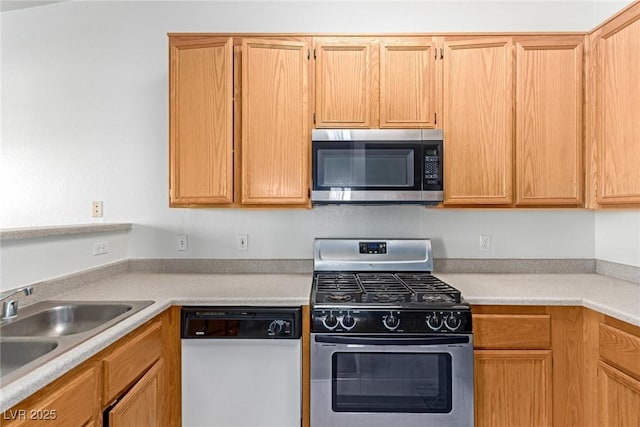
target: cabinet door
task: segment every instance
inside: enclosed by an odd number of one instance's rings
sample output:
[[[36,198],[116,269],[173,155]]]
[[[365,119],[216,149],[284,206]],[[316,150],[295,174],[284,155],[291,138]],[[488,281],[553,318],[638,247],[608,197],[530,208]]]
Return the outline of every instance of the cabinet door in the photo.
[[[435,127],[435,47],[430,38],[408,40],[382,40],[380,47],[380,127],[399,127],[403,128],[412,127]]]
[[[309,199],[310,158],[310,128],[308,111],[309,90],[308,86],[309,48],[306,42],[290,41],[243,40],[242,48],[242,204],[307,204]]]
[[[495,204],[512,204],[512,165],[513,141],[512,134],[513,118],[512,79],[513,59],[511,38],[496,38],[484,40],[445,41],[444,70],[444,203],[454,205]]]
[[[60,427],[89,425],[98,419],[101,414],[99,392],[100,381],[99,377],[100,371],[94,363],[85,368],[82,368],[66,375],[19,404],[1,414],[2,425],[6,427],[30,427],[43,426]]]
[[[598,147],[598,178],[599,182],[597,200],[599,204],[605,205],[640,204],[640,8],[636,7],[635,13],[625,13],[602,28],[602,33],[597,46],[598,64],[598,104],[599,118]]]
[[[598,391],[599,395],[598,400],[600,404],[600,421],[599,425],[602,427],[627,426],[636,426],[640,425],[640,382],[616,369],[601,361],[598,370],[599,386]]]
[[[476,427],[495,426],[511,427],[513,426],[524,427],[528,426],[537,427],[552,426],[552,362],[550,350],[476,350],[474,354],[475,362],[474,370],[475,381],[475,423]]]
[[[516,43],[516,161],[517,205],[578,205],[582,202],[583,100],[583,48],[584,38],[580,36],[542,37],[522,40]]]
[[[109,412],[109,427],[136,427],[145,426],[149,427],[156,426],[160,427],[164,424],[161,421],[161,408],[159,404],[161,397],[161,372],[162,360],[158,360],[146,373]]]
[[[366,39],[328,39],[320,38],[315,41],[315,79],[316,85],[315,127],[320,128],[365,128],[378,127],[379,84],[378,67],[378,45],[373,41]]]
[[[178,38],[170,38],[170,205],[224,203],[231,203],[233,198],[233,85],[232,40],[228,38],[209,38],[182,40]]]

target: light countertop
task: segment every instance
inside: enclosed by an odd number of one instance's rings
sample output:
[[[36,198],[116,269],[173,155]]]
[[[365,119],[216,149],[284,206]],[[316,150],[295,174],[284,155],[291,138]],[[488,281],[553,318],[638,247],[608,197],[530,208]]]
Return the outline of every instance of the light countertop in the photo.
[[[12,383],[0,388],[0,411],[6,410],[62,375],[173,305],[220,305],[295,306],[308,305],[312,280],[311,274],[179,274],[133,273],[129,272],[93,283],[71,293],[59,295],[55,300],[155,300],[153,304]],[[470,304],[493,305],[505,304],[522,305],[550,305],[583,306],[630,323],[640,327],[640,285],[596,274],[434,274],[441,279],[462,291],[464,297]]]

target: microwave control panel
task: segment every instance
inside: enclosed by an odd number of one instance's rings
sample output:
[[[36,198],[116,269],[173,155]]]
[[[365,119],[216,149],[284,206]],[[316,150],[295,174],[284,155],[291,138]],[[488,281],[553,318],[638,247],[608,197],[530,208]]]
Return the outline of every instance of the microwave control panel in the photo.
[[[431,189],[436,190],[441,189],[442,181],[442,154],[441,147],[438,143],[437,145],[425,145],[423,154],[424,162],[424,180],[423,182],[425,191]]]

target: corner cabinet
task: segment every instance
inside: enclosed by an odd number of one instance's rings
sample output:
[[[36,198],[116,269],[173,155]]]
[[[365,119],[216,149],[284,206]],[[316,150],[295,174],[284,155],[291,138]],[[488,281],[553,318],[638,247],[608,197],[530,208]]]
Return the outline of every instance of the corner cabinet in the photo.
[[[640,328],[611,319],[606,318],[599,325],[599,357],[597,373],[598,379],[599,426],[605,427],[622,426],[640,426]]]
[[[444,205],[511,205],[513,201],[512,177],[513,163],[513,86],[512,81],[513,69],[512,38],[490,38],[470,40],[445,39],[443,72],[444,136],[445,141],[444,160]]]
[[[597,204],[604,206],[640,206],[640,21],[640,4],[637,3],[599,29],[595,39],[596,71],[596,114],[597,178]]]
[[[170,35],[170,205],[174,207],[207,206],[231,207],[254,206],[309,206],[310,172],[310,134],[311,124],[309,110],[310,51],[309,40],[303,37],[274,40],[263,38],[248,39],[205,35]]]
[[[358,37],[332,38],[328,37],[314,38],[315,80],[315,127],[320,128],[433,128],[436,124],[436,47],[432,37],[363,38]]]

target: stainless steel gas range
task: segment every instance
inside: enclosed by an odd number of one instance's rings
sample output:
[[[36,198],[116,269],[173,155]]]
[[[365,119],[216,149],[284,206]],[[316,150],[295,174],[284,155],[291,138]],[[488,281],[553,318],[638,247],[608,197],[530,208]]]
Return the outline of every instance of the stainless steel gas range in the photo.
[[[311,427],[440,426],[474,426],[473,392],[473,342],[470,306],[463,299],[460,292],[432,275],[433,265],[430,239],[316,239],[314,251],[314,279],[311,298]]]

